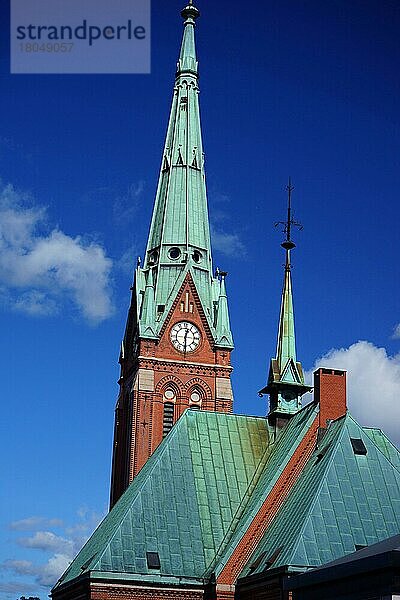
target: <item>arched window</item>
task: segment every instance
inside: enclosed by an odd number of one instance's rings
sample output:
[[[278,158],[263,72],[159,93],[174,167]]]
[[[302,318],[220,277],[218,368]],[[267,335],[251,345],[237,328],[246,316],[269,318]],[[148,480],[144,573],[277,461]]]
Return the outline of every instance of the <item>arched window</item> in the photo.
[[[198,388],[194,388],[191,393],[190,395],[190,399],[191,403],[199,404],[201,402],[202,396],[201,392]]]
[[[163,437],[164,437],[168,434],[171,429],[173,425],[174,419],[174,403],[172,402],[164,402],[163,425]]]

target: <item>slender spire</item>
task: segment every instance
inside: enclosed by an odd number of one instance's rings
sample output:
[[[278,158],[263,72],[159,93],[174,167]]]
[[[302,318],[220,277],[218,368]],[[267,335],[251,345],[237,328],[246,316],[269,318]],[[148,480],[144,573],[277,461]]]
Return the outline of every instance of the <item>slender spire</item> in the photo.
[[[153,269],[149,268],[147,275],[146,284],[144,293],[141,318],[140,323],[140,333],[146,337],[156,337],[153,325],[155,321],[155,303],[154,292],[153,273]]]
[[[287,220],[276,222],[275,226],[282,225],[285,238],[281,245],[285,251],[284,279],[282,292],[277,341],[276,357],[271,360],[267,385],[259,394],[270,394],[270,411],[269,415],[278,416],[284,415],[289,416],[298,411],[301,407],[300,396],[312,388],[305,385],[301,363],[297,361],[292,287],[291,274],[291,252],[296,246],[291,236],[293,226],[302,229],[302,225],[294,220],[292,213],[291,201],[293,189],[290,178],[287,187],[288,197]]]
[[[290,358],[296,363],[296,352],[295,333],[293,303],[292,290],[290,253],[293,248],[295,248],[295,244],[291,238],[291,233],[292,227],[297,227],[302,230],[302,225],[293,219],[291,207],[291,198],[294,188],[289,177],[287,188],[288,195],[287,222],[278,222],[274,226],[283,225],[284,227],[285,240],[280,244],[285,250],[285,268],[278,333],[276,356],[281,374]]]
[[[218,305],[216,325],[217,341],[218,346],[223,347],[233,347],[233,340],[230,325],[228,305],[225,283],[225,279],[228,273],[217,269],[217,275],[220,279],[220,289]]]
[[[155,311],[152,330],[158,334],[161,330],[183,281],[190,275],[195,286],[216,345],[219,337],[216,330],[217,314],[219,309],[220,281],[213,274],[203,149],[199,103],[198,66],[195,43],[195,25],[200,13],[191,0],[180,13],[183,19],[183,35],[177,65],[172,102],[159,176],[146,252],[141,270],[145,273],[152,269]],[[139,280],[136,291],[139,308],[145,293]],[[232,346],[232,334],[220,338],[229,338],[224,347]],[[221,307],[226,301],[226,297],[221,299]],[[229,320],[227,316],[225,328],[229,327]],[[225,309],[221,308],[220,315]]]
[[[181,11],[181,15],[184,19],[184,30],[182,42],[179,59],[177,66],[177,75],[187,72],[192,73],[197,75],[197,65],[194,30],[195,21],[200,15],[199,11],[193,4],[191,0],[188,5]]]

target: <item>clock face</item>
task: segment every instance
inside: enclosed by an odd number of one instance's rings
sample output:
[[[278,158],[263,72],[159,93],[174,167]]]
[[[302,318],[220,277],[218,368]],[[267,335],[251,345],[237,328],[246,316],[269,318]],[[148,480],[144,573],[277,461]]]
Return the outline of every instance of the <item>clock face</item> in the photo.
[[[196,326],[189,322],[182,321],[175,324],[171,329],[170,338],[173,345],[178,351],[186,353],[187,352],[193,352],[199,346],[201,338],[200,332]]]

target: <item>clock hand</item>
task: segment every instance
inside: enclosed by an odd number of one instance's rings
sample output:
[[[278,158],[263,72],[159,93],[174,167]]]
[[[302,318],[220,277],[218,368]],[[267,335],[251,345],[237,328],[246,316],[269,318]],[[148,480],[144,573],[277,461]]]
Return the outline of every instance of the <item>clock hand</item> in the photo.
[[[186,354],[187,343],[188,329],[186,329],[184,335],[184,351]]]

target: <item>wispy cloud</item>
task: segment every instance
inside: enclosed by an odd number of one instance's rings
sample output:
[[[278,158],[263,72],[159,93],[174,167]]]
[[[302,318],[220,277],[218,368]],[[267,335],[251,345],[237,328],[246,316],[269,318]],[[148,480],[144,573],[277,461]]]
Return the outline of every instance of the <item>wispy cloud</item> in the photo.
[[[400,323],[394,327],[393,335],[392,333],[392,339],[400,339]]]
[[[231,214],[229,207],[231,201],[229,195],[214,190],[210,193],[212,208],[210,218],[210,230],[212,246],[216,251],[229,257],[237,256],[241,258],[246,255],[246,249],[239,232],[232,227],[231,220]]]
[[[63,525],[63,521],[61,519],[53,518],[48,518],[37,516],[32,516],[20,520],[14,521],[9,524],[9,529],[17,531],[33,531],[37,529],[48,527],[60,527]]]
[[[123,253],[121,257],[116,261],[115,266],[119,269],[124,273],[133,275],[133,270],[135,269],[137,261],[137,257],[139,256],[139,252],[136,246],[132,245],[127,249]]]
[[[33,516],[10,523],[8,528],[15,531],[34,531],[33,535],[15,538],[14,542],[21,548],[40,551],[40,556],[47,555],[45,562],[37,562],[29,560],[14,558],[10,558],[4,561],[0,565],[1,570],[16,577],[30,578],[32,582],[16,581],[3,582],[4,593],[11,593],[24,592],[38,587],[47,588],[53,585],[69,565],[89,536],[105,515],[82,506],[77,512],[77,522],[65,526],[60,519]],[[62,535],[49,530],[36,530],[40,526],[44,527],[62,529]]]
[[[0,284],[2,288],[2,302],[15,310],[31,315],[42,316],[56,313],[67,297],[75,305],[86,319],[92,322],[98,322],[110,316],[113,311],[110,277],[112,262],[106,255],[105,250],[97,243],[81,236],[71,237],[57,228],[49,229],[46,207],[33,205],[29,196],[17,191],[10,185],[0,186]]]
[[[37,585],[44,587],[49,587],[53,585],[69,565],[73,557],[60,554],[54,554],[45,564],[41,565],[35,564],[31,561],[21,560],[6,560],[0,565],[2,569],[8,571],[14,575],[27,576],[33,576]]]
[[[30,548],[57,553],[64,554],[69,556],[73,554],[74,548],[74,541],[55,534],[49,531],[36,531],[33,536],[20,538],[16,538],[16,543],[21,546],[26,548]]]
[[[349,410],[360,423],[365,426],[376,426],[382,428],[385,432],[395,443],[400,444],[400,436],[398,426],[400,419],[400,354],[389,356],[384,348],[379,348],[367,341],[359,341],[347,348],[333,349],[316,361],[313,369],[306,374],[308,380],[311,384],[312,372],[319,367],[329,367],[346,370],[348,374],[348,402]]]
[[[32,595],[36,592],[35,587],[30,584],[22,583],[18,581],[12,581],[8,582],[0,582],[0,592],[6,595],[7,598],[14,598],[14,594],[25,594]]]
[[[211,223],[211,236],[212,244],[213,248],[227,256],[234,256],[243,257],[246,253],[246,249],[238,234],[236,233],[230,233],[219,228],[218,229]]]
[[[130,184],[125,193],[117,196],[113,205],[113,217],[116,224],[121,225],[126,225],[131,223],[133,218],[138,210],[140,205],[140,199],[145,188],[145,183],[142,179],[138,181]]]

